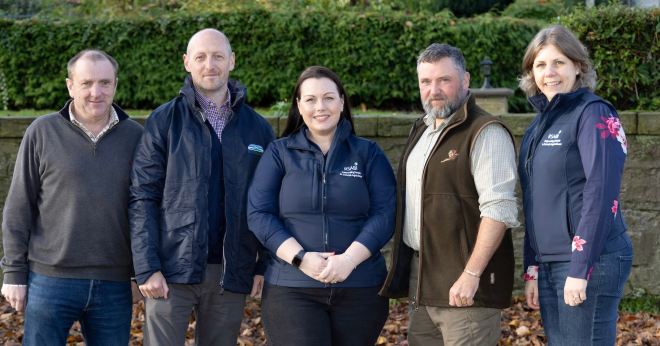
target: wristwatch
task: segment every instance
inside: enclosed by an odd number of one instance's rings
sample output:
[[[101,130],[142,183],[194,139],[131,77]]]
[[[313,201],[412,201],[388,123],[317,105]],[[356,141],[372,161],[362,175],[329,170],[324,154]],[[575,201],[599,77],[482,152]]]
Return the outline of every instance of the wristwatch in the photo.
[[[302,250],[296,254],[292,260],[291,264],[297,268],[299,268],[300,265],[306,252],[303,250]]]

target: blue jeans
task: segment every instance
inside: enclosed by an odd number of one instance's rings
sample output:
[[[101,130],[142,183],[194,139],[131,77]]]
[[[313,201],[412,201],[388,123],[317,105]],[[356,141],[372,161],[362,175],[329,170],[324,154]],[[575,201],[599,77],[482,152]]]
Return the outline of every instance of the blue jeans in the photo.
[[[589,279],[586,292],[587,300],[573,308],[564,303],[564,288],[569,268],[570,262],[551,262],[539,264],[539,276],[538,280],[540,309],[543,325],[550,346],[595,345],[614,345],[616,336],[616,324],[618,316],[618,305],[623,293],[624,285],[628,278],[632,265],[633,251],[631,246],[612,253],[601,255],[594,266]]]
[[[130,281],[118,282],[95,280],[55,278],[38,274],[30,270],[28,280],[28,288],[23,341],[23,345],[30,346],[61,346],[66,345],[70,329],[75,321],[79,319],[86,346],[126,346],[129,340],[132,312],[132,298]]]

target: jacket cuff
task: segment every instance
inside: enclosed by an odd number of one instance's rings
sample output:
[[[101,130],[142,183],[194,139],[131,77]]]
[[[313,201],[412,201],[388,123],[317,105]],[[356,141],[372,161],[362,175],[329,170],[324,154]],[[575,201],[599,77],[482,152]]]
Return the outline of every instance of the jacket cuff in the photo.
[[[569,277],[588,280],[592,269],[594,267],[587,262],[575,262],[571,261],[568,274]]]
[[[138,285],[143,285],[151,276],[157,272],[158,271],[149,271],[135,276],[135,280]]]
[[[28,279],[28,273],[26,272],[9,272],[4,274],[4,279],[3,284],[18,285],[27,285]]]
[[[259,260],[261,261],[257,261],[255,268],[255,275],[259,275],[264,276],[265,273],[268,265],[267,261],[263,261]]]
[[[380,241],[374,236],[371,233],[362,231],[354,241],[358,242],[363,245],[370,251],[371,255],[372,255],[380,251],[381,247],[380,245]]]
[[[152,274],[156,272],[161,270],[160,260],[156,258],[157,259],[143,260],[134,260],[133,266],[134,268],[134,272],[136,279],[141,276],[145,274],[149,275],[147,278]]]
[[[527,271],[524,276],[525,281],[536,280],[538,280],[538,266],[529,266],[527,269]]]
[[[292,237],[285,229],[281,229],[275,232],[272,236],[269,237],[267,241],[263,244],[271,253],[276,254],[279,247],[287,240]]]

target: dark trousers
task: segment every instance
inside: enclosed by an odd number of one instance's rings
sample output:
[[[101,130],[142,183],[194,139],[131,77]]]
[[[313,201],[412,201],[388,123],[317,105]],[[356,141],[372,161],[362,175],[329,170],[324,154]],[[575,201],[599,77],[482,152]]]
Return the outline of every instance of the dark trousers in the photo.
[[[389,314],[389,299],[378,296],[380,286],[363,288],[301,288],[278,286],[265,283],[262,295],[262,319],[267,341],[272,346],[371,346],[375,344]]]

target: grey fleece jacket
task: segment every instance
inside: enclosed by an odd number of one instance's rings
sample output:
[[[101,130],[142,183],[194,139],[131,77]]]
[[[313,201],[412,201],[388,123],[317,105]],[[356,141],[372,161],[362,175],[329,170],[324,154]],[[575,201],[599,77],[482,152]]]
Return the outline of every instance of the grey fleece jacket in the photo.
[[[5,255],[1,262],[5,284],[27,284],[28,270],[47,276],[62,278],[129,281],[133,272],[127,209],[131,167],[135,147],[142,134],[142,127],[131,119],[117,106],[113,104],[120,120],[94,144],[82,130],[70,122],[68,108],[70,100],[60,112],[41,116],[28,127],[20,146],[9,192],[3,212],[2,234]]]

